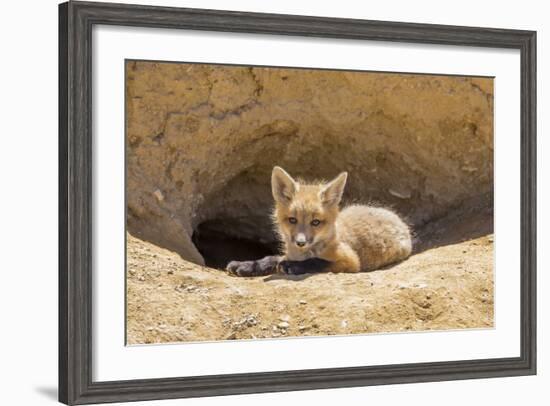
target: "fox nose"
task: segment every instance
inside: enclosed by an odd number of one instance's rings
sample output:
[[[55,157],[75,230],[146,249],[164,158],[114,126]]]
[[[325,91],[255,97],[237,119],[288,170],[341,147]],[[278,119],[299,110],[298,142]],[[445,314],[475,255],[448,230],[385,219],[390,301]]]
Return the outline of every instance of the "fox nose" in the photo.
[[[303,233],[299,233],[296,237],[295,242],[299,247],[302,247],[306,245],[306,237]]]

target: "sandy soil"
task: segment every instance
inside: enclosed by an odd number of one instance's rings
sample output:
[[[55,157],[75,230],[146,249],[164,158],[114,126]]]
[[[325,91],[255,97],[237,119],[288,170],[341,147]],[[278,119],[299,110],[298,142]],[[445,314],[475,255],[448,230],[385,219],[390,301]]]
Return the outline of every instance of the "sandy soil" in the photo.
[[[478,238],[424,250],[398,265],[382,270],[357,274],[321,274],[297,276],[273,276],[254,278],[238,278],[229,276],[225,272],[192,264],[174,253],[128,235],[127,254],[128,267],[127,290],[127,343],[133,344],[213,340],[271,338],[295,336],[341,335],[363,333],[477,328],[493,327],[493,235],[489,234]]]

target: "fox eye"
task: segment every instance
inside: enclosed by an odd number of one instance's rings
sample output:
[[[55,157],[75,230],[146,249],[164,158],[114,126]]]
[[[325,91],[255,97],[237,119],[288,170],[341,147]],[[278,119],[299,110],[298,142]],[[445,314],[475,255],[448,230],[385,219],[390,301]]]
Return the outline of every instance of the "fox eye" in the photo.
[[[321,221],[317,219],[313,219],[315,220],[312,220],[310,224],[315,227],[320,225]]]
[[[289,217],[288,219],[289,223],[294,224],[298,223],[297,222],[297,219],[294,217]]]

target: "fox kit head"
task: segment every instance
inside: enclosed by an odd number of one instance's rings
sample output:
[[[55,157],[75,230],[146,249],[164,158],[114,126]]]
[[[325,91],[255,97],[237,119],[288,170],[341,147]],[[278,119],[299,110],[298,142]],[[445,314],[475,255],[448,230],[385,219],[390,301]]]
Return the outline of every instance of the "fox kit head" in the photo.
[[[277,225],[282,239],[286,246],[288,256],[295,260],[299,260],[315,256],[316,250],[336,237],[336,220],[348,173],[344,172],[328,183],[307,184],[296,181],[282,168],[275,166],[272,173],[272,191],[275,203],[274,219]]]

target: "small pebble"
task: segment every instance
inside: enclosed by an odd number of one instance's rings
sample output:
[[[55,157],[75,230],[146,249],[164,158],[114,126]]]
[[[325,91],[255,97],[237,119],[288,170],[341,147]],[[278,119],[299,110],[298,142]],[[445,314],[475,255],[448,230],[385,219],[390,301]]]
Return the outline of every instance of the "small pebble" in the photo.
[[[156,189],[153,193],[153,194],[158,201],[160,202],[164,201],[164,196],[162,192],[158,189]]]
[[[278,327],[281,329],[287,329],[289,327],[289,323],[285,321],[280,322],[277,326]]]

